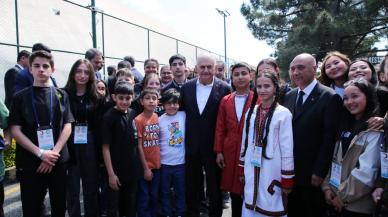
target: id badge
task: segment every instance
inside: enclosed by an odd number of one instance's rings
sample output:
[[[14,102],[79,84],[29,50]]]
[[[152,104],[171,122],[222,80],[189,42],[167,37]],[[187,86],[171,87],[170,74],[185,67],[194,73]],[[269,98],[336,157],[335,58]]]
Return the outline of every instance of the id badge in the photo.
[[[380,157],[381,161],[381,177],[387,179],[388,179],[388,152],[386,151],[382,151],[380,152],[381,154],[381,159]]]
[[[87,144],[87,138],[88,128],[87,124],[76,124],[74,128],[74,144]]]
[[[53,132],[51,127],[41,127],[37,129],[38,144],[40,149],[47,150],[51,150],[54,146]]]
[[[263,147],[255,146],[253,155],[251,160],[251,164],[256,167],[261,167],[262,150],[262,148]]]
[[[341,183],[341,174],[342,166],[340,164],[332,162],[331,172],[330,181],[329,183],[338,189]]]

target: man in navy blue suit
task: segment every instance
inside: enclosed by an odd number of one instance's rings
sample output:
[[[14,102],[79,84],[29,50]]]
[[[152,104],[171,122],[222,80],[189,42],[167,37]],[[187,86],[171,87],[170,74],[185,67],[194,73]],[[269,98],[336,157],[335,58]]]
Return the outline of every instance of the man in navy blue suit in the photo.
[[[21,51],[20,51],[17,57],[17,64],[13,67],[8,70],[5,74],[4,80],[5,92],[5,104],[9,110],[10,107],[12,98],[14,94],[15,79],[20,71],[26,68],[28,68],[29,63],[28,59],[31,53],[29,51],[23,50]]]

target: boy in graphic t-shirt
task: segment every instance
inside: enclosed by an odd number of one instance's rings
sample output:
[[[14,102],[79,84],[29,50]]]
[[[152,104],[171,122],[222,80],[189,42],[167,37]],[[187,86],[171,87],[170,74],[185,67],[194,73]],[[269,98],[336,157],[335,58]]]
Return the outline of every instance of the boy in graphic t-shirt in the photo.
[[[185,121],[186,115],[184,111],[179,111],[180,94],[174,87],[165,91],[162,95],[161,100],[166,112],[159,118],[160,132],[161,164],[161,200],[163,216],[173,216],[170,198],[170,187],[173,187],[175,195],[175,204],[176,212],[174,216],[185,216],[185,137]]]
[[[136,127],[138,132],[139,155],[143,165],[144,173],[144,179],[139,181],[137,197],[138,200],[137,215],[144,217],[156,217],[158,211],[157,207],[158,201],[158,190],[160,179],[160,157],[159,134],[159,124],[158,115],[153,111],[158,104],[159,92],[154,89],[144,89],[140,95],[140,101],[142,106],[144,107],[144,111],[135,118]]]

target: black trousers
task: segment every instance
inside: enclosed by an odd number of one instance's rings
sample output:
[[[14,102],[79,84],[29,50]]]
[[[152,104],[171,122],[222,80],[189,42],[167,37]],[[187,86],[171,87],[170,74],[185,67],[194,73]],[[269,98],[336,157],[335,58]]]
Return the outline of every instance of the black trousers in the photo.
[[[24,217],[40,217],[42,213],[42,205],[44,201],[44,198],[47,192],[47,188],[49,190],[51,209],[51,217],[64,217],[66,209],[66,172],[65,168],[63,164],[57,164],[50,173],[46,174],[37,173],[36,171],[32,170],[26,170],[18,169],[18,175],[20,183],[21,195],[22,208]]]
[[[109,187],[108,188],[108,217],[117,217],[121,216],[132,217],[136,217],[136,201],[137,185],[137,181],[132,181],[134,182],[121,182],[121,186],[119,190],[120,191],[115,191]]]
[[[315,217],[320,217],[325,216],[327,206],[325,202],[323,193],[320,187],[306,186],[294,186],[292,191],[288,197],[288,217],[298,217],[302,216]]]
[[[217,167],[215,155],[202,156],[198,154],[192,155],[186,153],[186,191],[187,217],[199,217],[200,215],[199,209],[200,201],[200,192],[204,192],[201,188],[203,180],[202,178],[201,180],[202,166],[205,171],[206,184],[207,190],[206,188],[207,195],[209,199],[209,217],[222,217],[222,194],[220,188],[220,169]]]
[[[232,210],[232,217],[241,217],[242,213],[242,207],[243,201],[242,196],[238,194],[230,193]]]

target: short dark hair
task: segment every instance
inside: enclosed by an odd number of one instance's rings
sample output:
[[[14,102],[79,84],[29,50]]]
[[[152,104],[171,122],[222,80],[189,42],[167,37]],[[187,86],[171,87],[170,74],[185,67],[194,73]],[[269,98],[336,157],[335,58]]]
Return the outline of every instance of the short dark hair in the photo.
[[[88,59],[89,61],[93,59],[97,56],[102,56],[102,52],[95,48],[90,48],[92,49],[87,50],[85,54],[85,59]]]
[[[133,95],[134,93],[134,89],[132,85],[126,82],[122,81],[121,82],[117,82],[115,85],[114,90],[114,94],[126,94]]]
[[[31,54],[32,53],[26,50],[21,50],[18,54],[17,58],[17,62],[18,62],[23,58],[21,57],[25,57],[28,58]]]
[[[109,65],[107,68],[107,71],[109,76],[113,74],[113,73],[116,69],[117,68],[113,65]]]
[[[159,64],[158,60],[157,60],[153,58],[148,58],[150,59],[146,59],[144,63],[144,67],[150,62],[155,62],[157,66],[157,69],[159,69]]]
[[[117,66],[117,70],[118,69],[126,68],[131,69],[132,66],[130,62],[125,60],[123,60],[119,62]]]
[[[32,66],[33,61],[38,57],[44,58],[49,60],[49,63],[51,67],[54,67],[54,63],[53,56],[48,52],[43,50],[39,50],[34,52],[29,56],[29,65]]]
[[[130,56],[126,56],[122,59],[129,62],[130,62],[130,63],[133,68],[135,65],[135,61],[134,57]]]
[[[51,53],[51,49],[49,47],[42,43],[35,43],[32,47],[32,52],[38,51],[42,50],[47,52],[50,53]]]
[[[186,59],[183,55],[179,54],[176,54],[172,56],[169,58],[169,63],[170,67],[173,61],[179,59],[177,60],[182,60],[185,65],[186,65]]]
[[[144,88],[139,97],[139,99],[143,99],[146,94],[151,94],[156,95],[159,99],[160,94],[159,94],[158,90],[149,88]]]
[[[162,95],[161,100],[160,100],[162,104],[173,103],[180,103],[181,99],[181,96],[179,92],[174,88],[170,88],[162,93]]]

